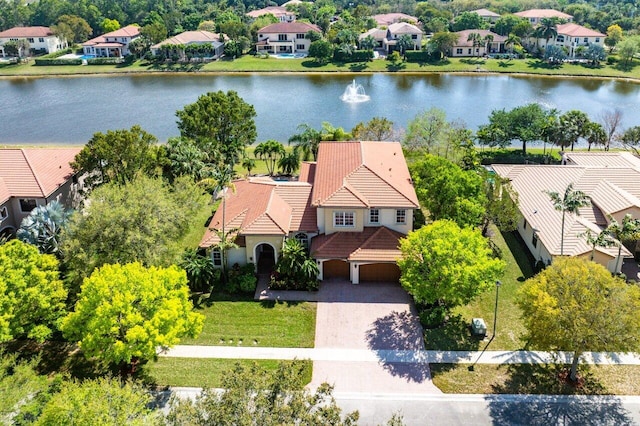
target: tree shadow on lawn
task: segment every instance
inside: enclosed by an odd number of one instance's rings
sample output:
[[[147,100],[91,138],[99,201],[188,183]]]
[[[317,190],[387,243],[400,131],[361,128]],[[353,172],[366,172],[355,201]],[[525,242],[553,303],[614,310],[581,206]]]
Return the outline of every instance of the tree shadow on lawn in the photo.
[[[406,63],[402,62],[391,62],[386,65],[387,70],[391,72],[395,72],[406,69]]]
[[[517,231],[505,232],[500,231],[504,240],[516,261],[523,275],[517,278],[518,281],[522,282],[536,274],[533,267],[535,260],[527,248],[521,236]]]
[[[620,61],[615,64],[612,68],[619,71],[626,72],[632,72],[638,65],[638,63],[632,60],[631,62]]]
[[[261,301],[260,302],[261,306],[266,309],[272,309],[277,305],[285,305],[288,307],[292,307],[306,302],[300,301],[294,301],[272,300],[263,300]]]
[[[302,61],[301,65],[306,68],[318,68],[322,67],[326,65],[325,63],[321,63],[314,60],[304,60],[306,61]]]
[[[508,68],[513,66],[515,64],[512,62],[503,60],[499,60],[501,61],[498,61],[498,66],[501,68]]]
[[[367,69],[368,66],[366,62],[363,62],[359,63],[353,63],[349,65],[349,70],[353,72],[360,72],[366,69]]]
[[[614,396],[606,395],[606,391],[587,369],[581,372],[580,386],[575,386],[566,382],[568,366],[560,365],[512,364],[506,367],[509,377],[503,384],[492,385],[493,391],[497,394],[521,394],[524,398],[516,400],[506,400],[499,395],[488,395],[489,411],[494,424],[559,425],[628,425],[633,424],[630,414],[621,404],[619,399]],[[563,395],[592,395],[587,399],[569,398]]]
[[[451,351],[477,351],[483,342],[483,337],[471,335],[470,324],[464,320],[461,315],[457,315],[450,318],[445,324],[440,327],[431,329],[425,329],[424,332],[425,345],[428,350]]]
[[[473,65],[484,65],[486,62],[486,60],[482,58],[466,58],[460,60],[461,63]]]
[[[547,69],[554,70],[559,69],[563,66],[562,65],[561,63],[549,63],[545,61],[541,60],[529,60],[526,62],[528,67],[535,69]]]

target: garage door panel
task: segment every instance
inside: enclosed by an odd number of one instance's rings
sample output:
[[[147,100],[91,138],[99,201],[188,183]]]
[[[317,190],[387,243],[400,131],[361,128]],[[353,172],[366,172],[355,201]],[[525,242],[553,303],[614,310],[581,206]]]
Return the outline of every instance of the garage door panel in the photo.
[[[377,263],[373,264],[359,265],[359,276],[361,282],[395,282],[399,281],[400,275],[400,270],[397,264],[389,263]]]
[[[323,279],[338,278],[349,279],[349,265],[346,261],[336,260],[331,260],[323,262]]]

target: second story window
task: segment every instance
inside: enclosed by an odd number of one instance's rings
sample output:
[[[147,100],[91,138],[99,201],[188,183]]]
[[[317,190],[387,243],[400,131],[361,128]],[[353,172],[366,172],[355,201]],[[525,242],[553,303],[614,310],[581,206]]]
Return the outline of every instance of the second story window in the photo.
[[[303,39],[305,38],[305,34],[296,34],[296,39]]]
[[[26,40],[30,43],[34,43],[34,38],[29,38]]]
[[[407,221],[406,214],[406,210],[402,209],[403,210],[396,210],[396,224],[406,224],[406,219]]]
[[[369,222],[372,224],[378,224],[379,222],[379,210],[377,209],[371,209],[369,215]]]
[[[21,210],[22,212],[27,213],[31,212],[36,206],[36,200],[34,199],[20,199],[19,201]]]
[[[42,43],[44,43],[45,39],[44,41],[44,38],[39,38],[39,42]]]
[[[334,227],[355,227],[355,221],[354,212],[336,211],[334,214]]]
[[[279,34],[278,36],[278,40],[281,41],[287,41],[287,35],[285,34]]]

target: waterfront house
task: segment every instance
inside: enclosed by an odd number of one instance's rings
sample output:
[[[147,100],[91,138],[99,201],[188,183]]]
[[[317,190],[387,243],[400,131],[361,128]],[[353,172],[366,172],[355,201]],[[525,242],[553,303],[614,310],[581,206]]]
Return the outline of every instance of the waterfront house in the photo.
[[[295,13],[288,11],[286,7],[280,6],[269,6],[264,8],[256,10],[251,11],[246,13],[247,16],[254,20],[259,17],[270,14],[274,16],[281,22],[291,22],[295,21],[296,17]]]
[[[557,35],[555,39],[555,45],[567,48],[570,57],[576,57],[576,50],[581,47],[585,49],[591,45],[598,45],[604,47],[604,40],[607,35],[574,23],[557,24]]]
[[[541,20],[545,18],[557,18],[561,22],[570,22],[573,20],[573,16],[553,9],[531,9],[520,12],[514,13],[514,15],[523,18],[527,19],[534,27],[540,24]]]
[[[397,23],[393,23],[386,28],[373,28],[364,33],[359,36],[359,40],[361,41],[369,36],[373,37],[377,43],[377,48],[382,50],[388,54],[396,49],[398,38],[405,34],[409,35],[413,43],[413,49],[418,51],[421,47],[423,31],[414,25],[404,22],[399,22]]]
[[[322,34],[321,30],[317,25],[298,21],[289,23],[285,22],[272,24],[262,28],[258,32],[258,40],[256,44],[256,49],[257,53],[279,54],[308,54],[308,52],[311,41],[305,37],[306,33],[310,31],[316,32]]]
[[[37,206],[44,206],[55,199],[67,207],[73,207],[78,200],[79,188],[77,177],[70,165],[81,149],[80,147],[72,148],[0,148],[0,236],[14,235],[24,218]]]
[[[162,49],[171,49],[171,53],[177,55],[182,60],[186,60],[190,49],[196,50],[192,54],[197,57],[209,59],[218,59],[224,54],[224,44],[225,36],[212,33],[208,31],[187,31],[167,39],[150,47],[150,50],[154,56],[158,55]],[[197,47],[200,49],[193,49]]]
[[[16,27],[0,32],[0,56],[6,57],[7,53],[3,47],[4,44],[11,41],[26,40],[29,46],[29,51],[36,53],[52,53],[67,47],[67,42],[53,33],[49,27],[39,26],[33,26],[31,27]]]
[[[553,258],[560,255],[562,235],[562,212],[556,211],[546,191],[558,192],[562,196],[569,184],[573,183],[575,189],[585,192],[591,200],[591,205],[579,209],[579,216],[566,212],[564,231],[564,255],[590,258],[593,250],[583,235],[588,231],[597,235],[610,223],[609,215],[620,223],[627,213],[640,220],[640,159],[627,152],[572,152],[566,153],[567,165],[492,165],[497,174],[510,180],[519,197],[519,206],[522,217],[518,225],[518,231],[535,260],[547,264],[551,263]],[[618,247],[595,247],[594,261],[606,267],[612,272],[619,272],[623,261],[617,259]],[[624,246],[620,257],[627,259],[633,256]]]
[[[236,244],[240,247],[228,251],[229,265],[254,263],[260,272],[268,272],[278,259],[285,238],[295,238],[308,248],[320,267],[319,279],[338,278],[348,280],[355,284],[365,281],[397,281],[400,274],[396,261],[401,256],[397,241],[413,229],[413,210],[419,208],[418,202],[400,144],[396,142],[322,142],[319,147],[317,162],[302,162],[299,180],[292,183],[260,178],[235,182],[235,191],[227,191],[225,210],[221,207],[216,211],[200,244],[202,248],[213,248],[219,241],[224,216],[225,231],[236,230]],[[215,266],[222,266],[221,253],[212,249],[212,259]]]
[[[451,51],[449,56],[454,57],[478,57],[490,54],[501,53],[505,51],[505,44],[507,37],[501,36],[488,30],[470,29],[457,32],[454,34],[458,35],[458,39]],[[474,41],[470,39],[470,35],[474,33],[479,35],[479,40],[474,46]],[[492,37],[491,41],[487,40],[487,35]]]
[[[130,54],[128,47],[130,42],[140,36],[140,28],[134,25],[130,25],[111,32],[107,33],[92,39],[82,44],[84,54],[89,56],[102,57],[123,57]]]

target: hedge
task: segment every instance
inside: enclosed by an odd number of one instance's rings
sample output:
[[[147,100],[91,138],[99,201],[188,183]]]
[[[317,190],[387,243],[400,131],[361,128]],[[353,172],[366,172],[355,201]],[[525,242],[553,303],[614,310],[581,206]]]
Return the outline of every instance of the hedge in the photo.
[[[354,51],[351,55],[346,54],[338,50],[334,50],[333,60],[337,62],[341,62],[345,63],[350,62],[365,62],[370,61],[373,57],[373,51],[369,50],[358,50]]]
[[[125,61],[120,57],[110,57],[108,58],[96,58],[88,59],[87,62],[88,65],[112,65],[119,64]]]
[[[406,61],[409,62],[415,62],[419,63],[428,62],[434,59],[433,55],[431,53],[424,51],[408,51],[406,52],[405,53]]]
[[[41,66],[74,65],[81,65],[83,60],[79,59],[67,59],[45,58],[35,58],[35,66]]]
[[[46,59],[52,59],[57,58],[66,54],[72,53],[74,49],[70,48],[66,48],[52,53],[47,54],[41,57],[41,58]]]

